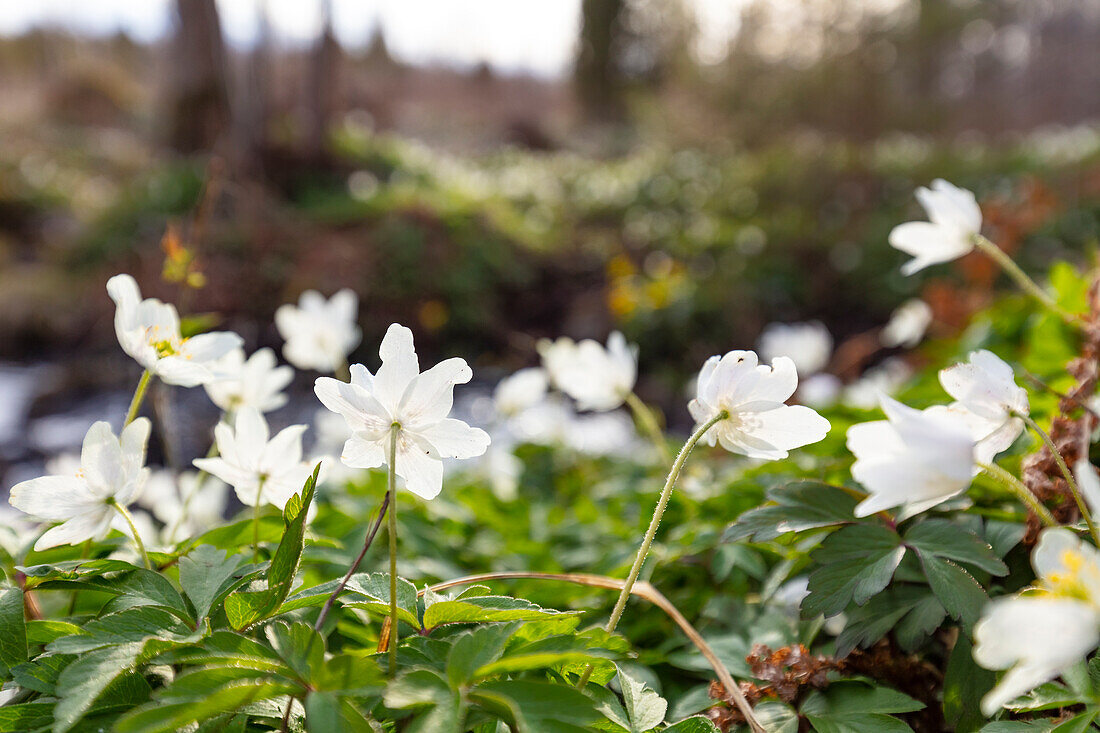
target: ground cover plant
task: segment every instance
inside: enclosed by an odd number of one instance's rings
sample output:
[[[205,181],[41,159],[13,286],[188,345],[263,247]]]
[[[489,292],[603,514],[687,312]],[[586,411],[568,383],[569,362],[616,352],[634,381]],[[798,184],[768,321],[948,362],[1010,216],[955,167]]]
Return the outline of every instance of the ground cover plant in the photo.
[[[125,416],[107,415],[86,433],[80,457],[59,457],[44,475],[13,486],[2,539],[5,584],[0,589],[0,731],[67,731],[584,731],[1084,731],[1100,716],[1100,529],[1100,479],[1091,461],[1100,374],[1100,295],[1092,268],[1056,262],[1038,284],[983,233],[983,213],[973,193],[938,179],[915,194],[928,219],[896,224],[888,243],[913,258],[901,268],[906,275],[979,251],[998,265],[1018,291],[998,299],[955,340],[925,344],[911,362],[887,361],[846,385],[824,371],[833,344],[819,323],[769,328],[756,351],[734,348],[704,360],[683,409],[695,423],[686,439],[663,429],[666,418],[637,397],[638,349],[616,331],[603,343],[562,338],[539,343],[540,364],[502,379],[491,396],[461,412],[454,403],[474,374],[461,357],[421,365],[412,330],[394,322],[377,345],[377,362],[348,364],[361,339],[354,292],[305,293],[273,314],[290,366],[317,374],[314,424],[272,430],[265,415],[281,405],[293,371],[267,349],[245,354],[242,339],[149,298],[126,273],[107,281],[119,345],[134,361],[135,394]],[[180,388],[202,387],[221,412],[207,454],[178,476],[145,465],[151,435],[174,427],[142,414],[152,381]],[[882,349],[899,355],[919,347],[929,322],[928,305],[912,300],[875,334]],[[230,493],[241,509],[225,520]]]

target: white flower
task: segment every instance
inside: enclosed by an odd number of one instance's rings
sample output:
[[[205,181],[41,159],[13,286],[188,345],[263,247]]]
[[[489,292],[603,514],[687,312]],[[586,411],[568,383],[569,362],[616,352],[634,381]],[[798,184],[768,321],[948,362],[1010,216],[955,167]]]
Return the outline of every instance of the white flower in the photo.
[[[488,433],[448,416],[453,404],[453,387],[470,381],[473,372],[462,358],[449,358],[421,374],[410,329],[392,323],[379,348],[382,365],[374,376],[361,364],[352,365],[350,384],[331,378],[318,378],[315,387],[316,395],[327,408],[343,416],[351,433],[340,459],[350,467],[375,468],[387,462],[392,428],[397,427],[395,472],[403,479],[408,490],[425,499],[435,498],[442,489],[443,458],[472,458],[483,454],[490,444]]]
[[[1074,464],[1073,471],[1074,475],[1088,508],[1094,516],[1100,513],[1100,477],[1098,477],[1095,469],[1086,457],[1082,457]]]
[[[981,231],[982,215],[973,192],[954,186],[941,178],[932,182],[931,189],[920,187],[915,195],[929,217],[929,222],[908,222],[895,227],[889,235],[889,245],[915,257],[902,266],[902,274],[910,275],[930,265],[951,261],[969,253],[974,247],[973,239]]]
[[[149,510],[155,518],[164,524],[162,536],[165,543],[170,544],[212,528],[222,521],[227,503],[227,484],[214,476],[205,476],[200,486],[200,473],[188,471],[176,475],[167,470],[159,470],[151,475],[138,502],[143,507]]]
[[[869,491],[869,496],[856,507],[855,516],[862,517],[894,507],[901,507],[900,515],[906,517],[922,512],[964,491],[969,487],[974,471],[974,442],[967,424],[959,417],[949,414],[916,410],[883,395],[881,404],[888,420],[862,423],[848,428],[847,446],[857,459],[851,469],[852,476]]]
[[[787,357],[794,361],[799,377],[807,377],[820,371],[826,367],[832,354],[833,338],[824,324],[816,322],[791,324],[777,323],[768,324],[759,338],[759,351],[761,359],[770,363],[779,357]]]
[[[771,366],[759,365],[757,355],[750,351],[731,351],[723,356],[710,356],[698,375],[696,397],[688,405],[697,428],[725,410],[729,415],[704,434],[703,440],[710,445],[720,443],[726,450],[755,458],[778,459],[787,457],[789,450],[822,440],[830,429],[830,423],[808,407],[785,405],[797,388],[798,379],[794,362],[786,357],[775,358]]]
[[[901,347],[908,349],[915,347],[923,338],[933,318],[932,308],[925,302],[917,297],[907,301],[898,307],[892,314],[889,320],[880,333],[880,342],[888,348]]]
[[[943,387],[956,401],[945,409],[959,413],[967,423],[977,444],[976,451],[977,460],[987,464],[996,455],[1010,446],[1024,429],[1024,421],[1015,414],[1027,415],[1030,409],[1027,392],[1015,384],[1013,369],[991,351],[979,350],[970,354],[968,363],[963,363],[941,370],[939,378]]]
[[[358,308],[358,296],[348,288],[337,292],[328,301],[316,290],[308,290],[302,293],[297,306],[286,304],[276,310],[275,323],[285,342],[283,354],[287,361],[301,369],[310,369],[323,373],[332,373],[346,364],[348,355],[360,344],[361,332],[357,324]]]
[[[564,445],[580,453],[591,456],[610,456],[628,453],[637,443],[637,433],[632,419],[622,411],[604,413],[573,415],[571,420],[566,424],[563,439]]]
[[[815,409],[825,409],[834,405],[842,393],[842,383],[835,375],[824,373],[818,373],[800,381],[796,395],[796,399],[802,404]]]
[[[610,334],[606,348],[595,341],[586,339],[576,343],[564,336],[553,342],[543,340],[537,345],[543,364],[553,384],[575,400],[581,410],[609,411],[619,407],[633,390],[637,376],[637,346],[628,345],[622,334],[616,331]]]
[[[548,385],[548,379],[546,371],[540,368],[527,368],[522,369],[503,379],[497,385],[493,394],[493,401],[496,412],[501,416],[510,417],[518,414],[541,401],[546,396]]]
[[[246,360],[242,349],[234,349],[217,362],[216,369],[223,377],[204,384],[206,392],[215,405],[227,412],[244,407],[252,407],[262,412],[269,412],[286,404],[288,398],[282,391],[293,378],[293,369],[288,366],[278,366],[274,352],[268,348],[261,348]]]
[[[306,480],[311,474],[313,468],[302,460],[302,435],[306,429],[306,425],[291,425],[271,438],[266,420],[258,410],[249,407],[241,409],[237,414],[232,428],[222,421],[215,428],[215,440],[219,453],[218,457],[194,459],[194,465],[231,485],[240,501],[248,507],[271,503],[282,510],[290,497],[302,491]]]
[[[175,307],[152,298],[142,299],[137,283],[130,275],[122,274],[112,277],[107,284],[107,291],[116,304],[115,329],[121,348],[142,366],[168,384],[191,387],[206,383],[219,376],[215,370],[215,362],[243,342],[239,335],[228,332],[214,332],[183,338],[180,331],[180,321]]]
[[[116,519],[121,519],[113,504],[127,506],[136,499],[144,487],[149,471],[144,466],[146,446],[151,424],[146,418],[138,418],[129,424],[117,438],[107,422],[96,422],[88,431],[83,441],[79,471],[74,474],[45,476],[20,483],[11,489],[9,500],[12,506],[42,521],[63,523],[44,533],[33,546],[36,551],[64,544],[77,544],[89,539],[98,540],[105,538]]]
[[[881,395],[892,395],[908,381],[912,375],[912,370],[904,360],[898,357],[891,357],[868,370],[857,380],[846,387],[843,394],[843,401],[850,406],[865,409],[872,409],[878,406]]]
[[[1084,659],[1100,642],[1100,552],[1064,528],[1045,529],[1032,554],[1032,564],[1037,575],[1036,590],[1020,596],[996,599],[985,607],[982,618],[974,627],[975,645],[973,657],[981,666],[995,670],[1010,669],[995,688],[983,698],[981,706],[985,716],[992,716],[1009,701],[1058,676]]]

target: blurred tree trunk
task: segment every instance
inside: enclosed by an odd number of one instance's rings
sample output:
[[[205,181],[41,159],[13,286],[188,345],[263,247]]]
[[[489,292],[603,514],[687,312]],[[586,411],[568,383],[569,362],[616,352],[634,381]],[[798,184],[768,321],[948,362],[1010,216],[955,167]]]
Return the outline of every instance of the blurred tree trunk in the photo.
[[[600,120],[617,120],[623,115],[622,81],[617,54],[625,13],[625,0],[582,0],[582,23],[574,75],[579,99],[587,116]]]
[[[170,146],[182,152],[196,152],[210,149],[228,126],[230,119],[227,80],[227,58],[215,0],[176,0],[178,29],[172,50],[173,59],[168,124]]]
[[[341,49],[333,31],[331,0],[326,0],[323,4],[323,23],[322,32],[316,42],[311,55],[308,85],[308,111],[306,137],[306,152],[308,157],[316,161],[322,157],[329,125],[336,108]]]

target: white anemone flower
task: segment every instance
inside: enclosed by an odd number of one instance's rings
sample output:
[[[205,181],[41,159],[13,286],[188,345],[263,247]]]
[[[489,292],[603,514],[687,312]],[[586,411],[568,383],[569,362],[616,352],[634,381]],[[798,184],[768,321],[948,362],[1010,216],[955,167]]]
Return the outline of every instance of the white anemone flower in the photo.
[[[222,522],[227,504],[228,487],[222,480],[193,471],[185,471],[176,476],[171,470],[153,471],[138,503],[163,524],[162,539],[169,544],[208,530]]]
[[[499,381],[493,393],[493,402],[496,413],[504,417],[512,417],[541,402],[546,395],[548,387],[548,377],[546,371],[540,368],[524,368]]]
[[[819,373],[800,380],[796,396],[797,401],[816,410],[826,409],[836,404],[843,391],[843,384],[835,375],[824,373]]]
[[[995,455],[1011,446],[1024,429],[1024,421],[1016,415],[1026,415],[1030,412],[1027,391],[1016,385],[1012,368],[992,352],[980,350],[970,354],[968,363],[961,363],[940,371],[939,378],[942,386],[956,401],[946,409],[960,414],[968,424],[977,443],[976,454],[979,461],[989,463]]]
[[[251,407],[265,413],[279,408],[286,404],[288,397],[282,392],[293,378],[293,369],[288,366],[278,366],[274,352],[269,348],[261,348],[246,359],[242,349],[234,349],[219,360],[216,369],[223,377],[207,383],[203,386],[213,403],[227,413],[244,407]]]
[[[305,482],[312,472],[312,466],[302,460],[302,436],[308,426],[293,424],[271,437],[268,425],[263,415],[257,409],[249,407],[238,411],[232,427],[222,421],[215,428],[215,441],[219,453],[218,457],[194,459],[196,467],[224,481],[233,487],[239,500],[247,506],[271,504],[282,510],[290,497],[302,491]]]
[[[847,405],[862,409],[873,409],[879,406],[881,395],[893,395],[914,375],[910,366],[900,357],[891,357],[869,369],[858,379],[847,386],[841,397]]]
[[[1100,552],[1063,527],[1044,530],[1032,554],[1032,565],[1038,577],[1034,589],[1013,597],[996,599],[986,606],[981,619],[974,628],[975,643],[973,657],[981,666],[996,670],[1010,670],[982,700],[981,707],[985,716],[992,716],[1008,702],[1053,679],[1082,661],[1100,642]]]
[[[241,337],[231,332],[210,332],[187,338],[181,336],[179,317],[175,307],[153,298],[142,299],[138,285],[131,275],[121,274],[110,278],[107,284],[108,293],[117,306],[114,322],[118,340],[124,351],[132,357],[144,368],[168,384],[190,387],[208,383],[219,376],[215,367],[216,361],[243,343]]]
[[[731,351],[723,356],[712,356],[706,362],[698,375],[696,396],[689,404],[689,410],[698,428],[724,411],[729,415],[717,423],[701,439],[711,446],[719,442],[726,450],[751,457],[773,460],[787,457],[789,450],[822,440],[830,428],[830,422],[808,407],[785,405],[797,388],[798,380],[795,363],[787,357],[775,358],[771,366],[759,365],[757,355],[751,351]]]
[[[398,324],[391,324],[380,346],[381,366],[373,376],[362,364],[352,365],[350,384],[329,377],[316,380],[315,391],[320,401],[329,409],[343,416],[351,433],[340,457],[346,465],[356,468],[374,468],[387,463],[392,431],[397,429],[394,469],[409,491],[424,499],[432,499],[441,492],[444,458],[468,459],[483,455],[491,442],[488,434],[448,415],[453,405],[453,386],[468,383],[473,373],[462,358],[447,359],[421,374],[411,330]]]
[[[574,399],[581,410],[608,411],[621,407],[633,390],[637,377],[637,346],[629,345],[620,331],[610,333],[606,347],[591,339],[576,342],[564,337],[552,342],[544,340],[539,343],[538,350],[543,359],[543,365],[555,386]]]
[[[963,256],[973,250],[975,237],[979,234],[982,223],[982,213],[973,193],[941,179],[932,182],[931,188],[919,187],[915,195],[929,218],[928,222],[909,222],[896,226],[889,235],[889,245],[915,257],[902,266],[902,274],[911,275],[931,265],[948,262]]]
[[[969,486],[974,473],[974,440],[965,421],[953,414],[913,409],[883,395],[881,404],[888,420],[861,423],[848,428],[847,446],[856,458],[851,470],[853,478],[868,490],[869,496],[856,507],[854,516],[863,517],[894,507],[900,507],[900,517],[913,516],[965,491]]]
[[[818,373],[826,367],[831,357],[833,346],[833,339],[827,327],[819,321],[804,323],[772,323],[766,326],[760,337],[758,346],[760,358],[769,363],[779,357],[787,357],[794,361],[799,377],[806,377]]]
[[[933,319],[933,313],[931,307],[924,301],[918,298],[914,298],[907,301],[894,310],[889,320],[880,333],[880,342],[888,348],[901,347],[910,349],[918,345],[923,338]]]
[[[360,344],[361,332],[357,324],[358,310],[358,296],[349,289],[342,289],[327,300],[316,290],[308,290],[302,293],[297,305],[287,304],[280,306],[275,313],[276,327],[285,341],[283,356],[292,364],[300,369],[317,371],[323,373],[333,373],[346,365],[348,356]]]
[[[137,499],[145,485],[149,472],[144,466],[147,441],[150,433],[150,421],[139,417],[123,429],[120,436],[116,436],[107,422],[96,422],[88,431],[83,441],[79,471],[65,475],[52,475],[21,482],[11,489],[9,500],[12,506],[41,521],[62,523],[46,532],[35,542],[34,549],[39,550],[66,544],[78,544],[86,540],[102,540],[120,517],[115,505],[125,507]]]

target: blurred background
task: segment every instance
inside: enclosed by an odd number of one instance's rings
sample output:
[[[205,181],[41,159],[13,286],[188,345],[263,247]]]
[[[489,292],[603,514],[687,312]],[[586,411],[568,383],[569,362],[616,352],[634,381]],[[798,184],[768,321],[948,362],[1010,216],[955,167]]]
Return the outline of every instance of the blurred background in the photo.
[[[998,272],[979,256],[903,279],[886,235],[895,224],[921,216],[912,190],[942,176],[979,194],[990,237],[1031,269],[1090,256],[1100,230],[1100,0],[299,0],[40,0],[0,3],[0,478],[9,486],[26,463],[76,445],[93,419],[123,413],[139,369],[117,348],[104,283],[115,272],[131,272],[145,291],[245,337],[249,348],[282,346],[271,320],[275,308],[313,287],[327,294],[346,286],[359,293],[364,339],[356,358],[375,368],[378,340],[393,320],[414,328],[424,364],[452,354],[466,357],[485,381],[536,362],[535,341],[562,334],[600,339],[618,328],[641,347],[641,393],[683,426],[685,384],[708,354],[753,346],[768,322],[821,320],[838,344],[830,370],[848,382],[889,354],[866,340],[901,302],[918,295],[933,308],[932,334],[950,335],[989,299]],[[201,453],[216,413],[199,390],[179,391],[159,407],[197,425],[190,454]],[[313,375],[299,375],[305,404]]]

